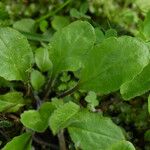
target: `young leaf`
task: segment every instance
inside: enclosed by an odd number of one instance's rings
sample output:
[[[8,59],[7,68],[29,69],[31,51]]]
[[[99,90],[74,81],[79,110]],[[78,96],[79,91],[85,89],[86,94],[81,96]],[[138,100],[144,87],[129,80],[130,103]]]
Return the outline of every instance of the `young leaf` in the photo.
[[[79,86],[81,89],[89,91],[91,90],[95,92],[99,92],[102,94],[104,94],[112,92],[118,90],[122,84],[128,81],[133,79],[137,74],[139,74],[148,63],[149,61],[149,51],[146,45],[140,41],[134,38],[126,36],[122,36],[124,37],[117,38],[113,37],[106,39],[101,43],[95,46],[92,51],[91,50],[89,54],[85,61],[85,67],[81,70]]]
[[[150,129],[148,129],[144,134],[144,140],[150,142]]]
[[[54,16],[54,17],[51,23],[53,28],[56,30],[60,30],[61,29],[69,24],[69,19],[67,17],[59,16]]]
[[[105,32],[105,36],[106,38],[113,37],[117,37],[117,31],[114,29],[110,29]]]
[[[34,110],[23,111],[25,112],[22,114],[21,115],[21,121],[24,126],[28,128],[34,130],[32,131],[40,132],[44,132],[48,126],[48,121],[50,116],[56,107],[52,103],[48,102],[47,102],[43,104],[38,111]]]
[[[103,32],[97,27],[96,29],[95,27],[96,40],[96,42],[97,44],[101,42],[105,39],[105,36]]]
[[[73,7],[70,11],[70,16],[73,17],[78,18],[78,19],[82,17],[82,15],[85,15],[83,14],[76,9],[74,8]]]
[[[115,144],[110,148],[107,150],[135,150],[134,146],[132,145],[133,144],[127,141],[122,141],[120,142],[119,142]]]
[[[62,72],[63,71],[69,71],[67,70],[73,71],[77,70],[81,66],[81,62],[84,56],[92,47],[95,41],[95,34],[94,29],[88,22],[84,21],[75,21],[61,30],[57,31],[54,35],[52,39],[49,52],[50,54],[50,58],[53,64],[53,72],[54,76],[58,73]]]
[[[149,11],[150,5],[150,1],[148,0],[137,0],[133,2],[135,2],[135,3],[142,12],[145,13]]]
[[[35,53],[35,61],[39,69],[43,72],[48,71],[52,69],[52,63],[50,59],[49,58],[49,53],[47,49],[45,48],[38,48]]]
[[[29,71],[30,71],[33,60],[33,54],[26,38],[21,34],[13,29],[9,28],[0,28],[0,68],[0,76],[8,80],[20,80],[27,81],[29,76]]]
[[[62,76],[60,78],[61,81],[64,82],[68,82],[71,78],[72,77],[68,74],[66,73],[68,72],[63,72]]]
[[[150,28],[149,30],[150,22],[150,10],[147,14],[143,23],[143,33],[148,41],[149,39],[150,41]]]
[[[25,101],[22,96],[22,93],[18,92],[12,92],[8,93],[4,95],[0,95],[0,112],[15,112],[19,110],[20,108],[21,107],[25,105]]]
[[[10,142],[8,142],[4,148],[1,150],[14,150],[12,149],[19,150],[31,150],[31,135],[33,134],[29,133],[25,133],[21,135],[13,138]]]
[[[46,31],[48,27],[48,22],[46,20],[42,20],[39,25],[40,29],[42,32],[46,32]]]
[[[89,6],[88,7],[88,2],[85,2],[81,4],[80,8],[80,12],[84,14],[86,14],[88,10]]]
[[[132,80],[126,83],[121,86],[121,93],[124,99],[128,100],[137,96],[139,96],[145,93],[150,90],[150,64],[148,64],[143,70],[140,74],[139,74]]]
[[[74,117],[74,121],[68,128],[69,133],[71,137],[71,138],[77,147],[82,149],[85,150],[92,150],[90,149],[97,150],[105,150],[109,149],[112,145],[120,141],[126,140],[124,138],[124,136],[120,128],[113,123],[109,118],[107,118],[95,113],[91,113],[85,110],[80,112]]]
[[[85,101],[88,102],[89,106],[93,111],[94,109],[94,107],[98,106],[99,102],[97,98],[97,96],[95,92],[92,91],[91,90],[85,98]]]
[[[74,8],[73,7],[70,11],[70,16],[75,18],[79,19],[83,18],[90,19],[90,16],[85,15],[83,12],[81,12]]]
[[[55,110],[53,114],[51,116],[49,120],[49,124],[51,129],[52,129],[53,133],[54,134],[58,133],[60,129],[62,129],[66,127],[73,121],[72,119],[75,114],[77,114],[78,110],[79,112],[80,107],[74,103],[73,102],[69,102],[65,104],[61,107]]]
[[[45,81],[45,78],[43,74],[42,76],[42,73],[36,70],[33,70],[31,73],[31,84],[36,91],[40,90],[40,88],[44,85]]]
[[[51,99],[52,106],[53,104],[56,109],[63,106],[64,105],[64,101],[61,99],[59,99],[55,97]]]
[[[27,32],[32,33],[34,33],[36,28],[35,27],[35,21],[32,19],[28,19],[30,18],[26,19],[22,19],[18,21],[13,24],[13,28],[19,31]]]

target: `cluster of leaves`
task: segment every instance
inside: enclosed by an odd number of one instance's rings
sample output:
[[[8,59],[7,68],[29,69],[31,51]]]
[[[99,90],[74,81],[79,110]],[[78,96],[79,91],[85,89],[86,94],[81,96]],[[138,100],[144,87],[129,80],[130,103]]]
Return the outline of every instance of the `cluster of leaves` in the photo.
[[[72,21],[69,17],[59,16],[53,16],[51,23],[53,30],[48,28],[49,22],[45,19],[50,16],[44,16],[37,20],[29,19],[22,19],[13,23],[12,27],[0,27],[0,86],[7,90],[0,96],[0,112],[4,114],[13,113],[19,115],[19,122],[24,126],[20,135],[14,138],[3,147],[3,150],[11,150],[13,146],[17,150],[23,149],[28,150],[32,149],[36,140],[36,133],[43,133],[49,129],[52,131],[53,136],[58,135],[61,149],[64,134],[69,133],[69,139],[74,143],[73,147],[77,149],[89,150],[93,149],[98,150],[135,150],[134,146],[129,142],[125,131],[113,123],[109,117],[105,117],[97,108],[101,99],[97,98],[119,90],[124,100],[129,100],[137,96],[144,94],[150,90],[149,81],[149,71],[150,67],[149,60],[149,40],[150,36],[149,27],[150,21],[148,12],[145,20],[141,22],[138,34],[138,38],[129,36],[117,36],[117,32],[112,28],[104,32],[98,27],[93,26],[87,21],[78,20],[70,23]],[[90,20],[90,16],[86,14],[88,10],[88,3],[83,3],[79,10],[72,8],[70,11],[70,16],[75,19]],[[137,116],[127,116],[132,118],[131,120],[125,117],[123,113],[132,111],[130,107],[127,111],[118,106],[121,112],[119,118],[128,119],[124,122],[129,123]],[[13,126],[9,121],[2,119],[0,126],[5,128]],[[145,139],[149,139],[149,130],[145,129]],[[71,1],[65,1],[60,8],[64,6]],[[7,11],[2,9],[3,13],[8,16]],[[150,110],[150,100],[148,100],[148,110]],[[141,127],[138,121],[136,119],[137,127]],[[37,34],[38,29],[43,34]],[[69,142],[67,146],[73,149]],[[147,114],[141,116],[146,116],[143,120],[147,118]],[[84,94],[84,99],[80,96]],[[112,119],[118,124],[116,119]],[[147,108],[147,104],[143,109]],[[64,148],[67,145],[63,144]],[[58,11],[57,9],[54,14]]]
[[[96,16],[103,18],[107,18],[112,24],[112,22],[119,26],[125,30],[132,32],[133,34],[137,34],[137,27],[141,18],[141,16],[145,16],[148,11],[149,11],[150,5],[150,1],[146,0],[111,0],[107,1],[103,0],[99,1],[100,0],[89,0],[89,11]],[[100,23],[102,24],[106,23],[104,22],[106,21],[102,22]]]

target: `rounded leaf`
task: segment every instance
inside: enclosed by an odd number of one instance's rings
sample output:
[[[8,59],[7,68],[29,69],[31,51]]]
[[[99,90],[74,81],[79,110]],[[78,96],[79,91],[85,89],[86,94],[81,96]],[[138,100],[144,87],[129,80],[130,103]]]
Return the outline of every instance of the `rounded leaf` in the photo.
[[[150,90],[150,64],[148,64],[143,70],[140,74],[139,74],[132,80],[126,83],[121,86],[121,93],[124,99],[129,100],[132,98],[137,97],[135,96],[139,96],[145,93]]]
[[[47,71],[51,70],[52,68],[52,63],[50,59],[49,58],[49,53],[47,49],[45,48],[38,48],[35,53],[35,61],[39,69],[44,72]]]
[[[32,131],[40,132],[44,132],[48,126],[49,117],[56,107],[52,103],[48,102],[44,103],[43,103],[38,111],[37,110],[33,110],[23,111],[25,112],[21,114],[21,121],[24,126],[28,128],[34,130]]]
[[[0,68],[0,76],[8,80],[20,80],[27,81],[29,76],[29,74],[33,60],[33,54],[31,49],[26,38],[21,34],[17,31],[13,29],[9,28],[0,28]]]
[[[106,150],[112,145],[120,141],[126,140],[124,138],[124,136],[120,128],[113,123],[109,118],[107,118],[95,113],[91,113],[87,111],[81,111],[73,118],[74,120],[72,124],[68,127],[69,133],[72,139],[76,146],[84,150]]]
[[[8,142],[4,148],[1,150],[13,150],[11,149],[20,150],[31,150],[31,138],[32,134],[30,133],[25,133],[21,135],[13,138],[10,142]]]
[[[50,44],[50,50],[49,48],[50,58],[53,64],[53,74],[55,75],[63,71],[74,71],[80,68],[83,60],[83,58],[88,51],[90,51],[93,46],[95,42],[95,33],[94,29],[88,22],[84,21],[75,21],[62,29],[62,30],[57,31],[54,35]]]
[[[123,36],[119,38],[112,37],[104,40],[103,41],[103,42],[95,46],[92,51],[90,51],[87,58],[85,59],[84,68],[81,70],[79,87],[84,90],[91,91],[100,92],[101,94],[105,94],[118,90],[122,84],[131,80],[140,73],[143,69],[149,62],[149,50],[146,45],[142,42],[134,38],[127,36]]]
[[[38,90],[36,91],[40,90],[40,88],[44,85],[45,81],[45,77],[46,76],[42,75],[42,73],[36,70],[33,70],[31,73],[31,84],[35,90]]]

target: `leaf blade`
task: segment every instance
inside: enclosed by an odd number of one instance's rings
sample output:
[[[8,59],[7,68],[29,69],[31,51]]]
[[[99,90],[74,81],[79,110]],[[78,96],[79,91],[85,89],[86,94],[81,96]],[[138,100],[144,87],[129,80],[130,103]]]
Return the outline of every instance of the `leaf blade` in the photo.
[[[99,92],[102,94],[107,94],[114,91],[119,90],[120,86],[124,83],[128,81],[133,79],[137,74],[139,74],[148,63],[149,61],[149,51],[146,45],[142,42],[134,38],[126,36],[125,36],[118,38],[114,38],[114,37],[106,39],[101,43],[98,45],[96,45],[90,53],[85,61],[85,67],[81,70],[79,88],[88,91],[92,90],[95,92]]]
[[[25,99],[24,101],[22,93],[18,92],[9,92],[9,93],[2,95],[0,95],[0,112],[14,112],[18,111],[21,107],[25,105]]]
[[[0,54],[1,52],[0,59],[0,76],[8,80],[18,80],[27,81],[29,76],[29,71],[31,68],[33,60],[33,54],[26,38],[21,34],[17,31],[13,29],[7,27],[5,28],[0,28]]]
[[[13,148],[15,148],[15,150],[31,150],[31,141],[30,143],[31,139],[31,133],[25,133],[21,135],[13,138],[10,142],[8,142],[2,150],[9,150]]]
[[[63,105],[63,106],[55,110],[53,114],[51,116],[49,120],[49,125],[53,132],[53,134],[55,134],[61,129],[67,127],[70,123],[70,121],[75,114],[79,111],[79,106],[72,102],[70,102]]]
[[[80,68],[81,66],[81,61],[83,56],[91,49],[94,44],[95,40],[95,33],[94,29],[88,22],[84,21],[75,21],[61,30],[57,31],[54,35],[51,41],[49,50],[50,56],[50,58],[53,64],[53,74],[55,75],[61,72],[62,71],[74,71]]]
[[[39,110],[38,111],[34,110],[23,111],[25,112],[21,114],[21,120],[20,120],[24,126],[28,128],[34,130],[32,131],[40,132],[44,132],[48,126],[48,122],[49,118],[53,111],[54,111],[55,107],[51,102],[47,102],[43,104],[42,104]]]
[[[145,93],[150,90],[150,64],[148,64],[139,75],[138,75],[132,80],[126,83],[121,86],[121,93],[124,99],[129,100],[132,98],[137,97],[135,96],[139,96]]]
[[[115,125],[110,119],[102,116],[98,114],[88,112],[87,110],[82,110],[84,111],[79,112],[74,119],[74,121],[68,128],[69,133],[72,139],[76,146],[84,150],[92,150],[90,149],[99,150],[107,150],[108,147],[113,144],[119,141],[124,140],[124,136],[120,128]]]

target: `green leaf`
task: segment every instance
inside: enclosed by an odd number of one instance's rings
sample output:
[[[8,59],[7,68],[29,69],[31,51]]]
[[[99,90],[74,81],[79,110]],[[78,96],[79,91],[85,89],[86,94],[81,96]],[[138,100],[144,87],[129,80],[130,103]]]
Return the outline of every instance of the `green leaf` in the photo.
[[[21,107],[25,105],[25,99],[24,101],[22,93],[18,92],[9,92],[9,93],[2,95],[0,95],[0,112],[14,112],[18,111]]]
[[[30,71],[33,60],[33,54],[26,38],[21,34],[13,29],[9,28],[0,28],[0,68],[0,76],[8,80],[20,80],[27,81],[29,76],[29,71]]]
[[[7,19],[8,20],[9,19],[9,15],[7,9],[6,11],[6,7],[4,3],[0,2],[0,22],[2,20],[3,21]]]
[[[25,133],[21,135],[13,138],[10,142],[8,142],[4,148],[1,150],[13,150],[11,149],[20,150],[31,150],[31,135],[33,134],[29,133]]]
[[[89,6],[88,7],[88,2],[85,2],[81,4],[80,8],[80,12],[84,14],[87,13]]]
[[[43,85],[44,85],[45,81],[45,77],[46,76],[42,75],[42,73],[36,70],[33,70],[31,73],[31,84],[33,88],[37,91],[40,90]]]
[[[13,24],[13,28],[19,31],[27,32],[30,33],[34,33],[36,30],[35,25],[35,21],[32,19],[28,19],[30,18],[26,19],[22,19],[18,21]]]
[[[51,99],[52,106],[53,104],[56,109],[63,106],[64,105],[64,101],[61,99],[57,99],[59,98],[55,97]]]
[[[139,74],[148,63],[149,61],[149,51],[146,45],[142,42],[134,38],[126,36],[121,36],[123,37],[117,38],[113,37],[106,39],[101,43],[95,46],[88,56],[85,60],[85,67],[81,70],[79,86],[80,89],[89,91],[100,92],[101,94],[105,94],[118,90],[122,84],[131,80],[138,74]]]
[[[137,96],[139,96],[145,93],[150,90],[150,64],[148,64],[143,70],[140,74],[139,74],[132,80],[126,83],[121,86],[121,93],[124,99],[128,100]]]
[[[87,52],[91,50],[95,41],[95,34],[94,29],[88,22],[84,21],[75,21],[61,30],[60,30],[54,34],[53,38],[52,38],[50,50],[49,49],[50,54],[50,58],[53,64],[53,74],[55,75],[63,71],[74,71],[80,68],[81,66],[81,62],[84,56]]]
[[[96,39],[96,43],[98,43],[102,42],[105,38],[104,34],[98,27],[96,28],[95,29]]]
[[[83,12],[79,12],[77,9],[73,8],[70,10],[70,16],[75,18],[79,19],[83,18],[90,19],[90,16],[85,15]]]
[[[98,106],[99,102],[97,98],[97,96],[95,92],[92,91],[91,90],[85,98],[85,101],[89,103],[89,104],[92,108]]]
[[[144,133],[144,137],[145,141],[149,141],[150,143],[150,129],[149,129]]]
[[[24,126],[37,132],[44,132],[48,126],[48,124],[49,118],[52,113],[54,110],[55,109],[56,109],[55,105],[51,104],[53,103],[47,102],[43,104],[42,105],[38,111],[34,110],[23,111],[25,112],[21,114],[21,121]]]
[[[145,39],[149,41],[150,39],[150,27],[149,29],[150,23],[150,11],[149,11],[146,16],[144,20],[140,25],[140,34],[141,32],[143,36],[144,34]]]
[[[73,8],[70,10],[70,16],[73,17],[78,18],[78,19],[82,17],[81,14],[83,13],[80,13],[77,9]]]
[[[51,116],[49,120],[49,125],[53,132],[53,134],[55,134],[59,132],[60,130],[66,127],[73,121],[72,119],[77,112],[79,111],[80,107],[74,103],[73,102],[69,102],[65,104],[61,107],[55,110]]]
[[[48,22],[46,20],[42,20],[39,25],[40,29],[42,32],[46,32],[46,31],[48,27]]]
[[[62,76],[60,78],[61,81],[64,82],[68,82],[71,78],[70,74],[66,73],[68,72],[63,72]]]
[[[69,24],[69,19],[67,17],[59,16],[54,16],[54,17],[51,23],[53,28],[56,30],[60,30],[61,29]]]
[[[67,84],[65,83],[61,83],[58,87],[59,92],[60,91],[64,91],[67,90]]]
[[[114,29],[110,29],[105,32],[105,36],[106,38],[113,37],[117,37],[117,31]]]
[[[149,11],[150,5],[150,1],[148,0],[136,0],[134,1],[137,6],[137,7],[141,9],[141,11],[145,13]]]
[[[113,123],[109,118],[101,116],[101,115],[95,113],[91,113],[85,110],[80,112],[76,115],[76,119],[74,116],[74,121],[68,128],[69,133],[71,137],[71,138],[75,144],[75,146],[80,148],[84,150],[92,150],[90,149],[97,150],[107,150],[109,147],[117,142],[124,140],[124,136],[120,128]]]
[[[35,53],[35,61],[39,69],[43,72],[48,71],[52,69],[52,63],[50,59],[49,58],[49,53],[47,49],[45,48],[38,48]]]
[[[122,141],[120,142],[119,142],[115,144],[110,148],[107,149],[109,150],[135,150],[135,149],[132,143],[131,143],[127,141]]]

